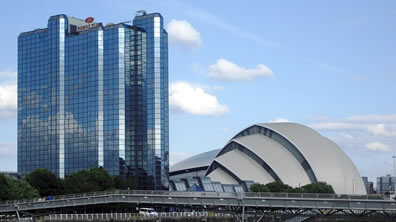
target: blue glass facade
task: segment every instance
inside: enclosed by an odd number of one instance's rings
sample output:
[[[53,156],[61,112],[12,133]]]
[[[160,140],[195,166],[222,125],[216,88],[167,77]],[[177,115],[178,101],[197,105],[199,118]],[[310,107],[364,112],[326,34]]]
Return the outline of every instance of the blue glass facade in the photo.
[[[147,59],[154,60],[147,55],[147,34],[143,28],[122,24],[109,24],[104,26],[100,23],[87,23],[82,20],[64,15],[50,17],[47,28],[19,34],[18,43],[18,173],[23,176],[38,168],[47,168],[62,178],[81,169],[88,169],[94,167],[104,167],[111,175],[130,176],[135,177],[142,189],[163,189],[167,187],[168,176],[168,159],[159,159],[162,167],[158,178],[156,172],[148,167],[156,157],[162,158],[166,155],[157,155],[148,143],[151,137],[149,124],[155,117],[155,113],[149,112],[148,88],[153,88],[147,74]],[[164,153],[163,148],[159,147],[159,153]]]
[[[143,13],[135,17],[133,21],[133,25],[145,29],[147,34],[147,46],[146,51],[147,61],[146,65],[147,85],[147,138],[148,150],[143,152],[143,157],[147,157],[147,163],[143,162],[142,166],[145,171],[154,176],[154,181],[155,189],[159,189],[163,185],[168,187],[169,169],[169,139],[168,86],[168,37],[163,25],[163,17],[158,13],[146,14],[143,10]],[[141,161],[133,161],[138,163]]]

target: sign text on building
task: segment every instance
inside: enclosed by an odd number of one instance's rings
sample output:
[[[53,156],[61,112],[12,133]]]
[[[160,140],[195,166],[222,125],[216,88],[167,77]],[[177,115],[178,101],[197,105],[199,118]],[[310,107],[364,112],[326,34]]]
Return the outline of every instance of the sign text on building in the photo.
[[[97,27],[101,25],[101,23],[93,23],[89,24],[82,26],[77,27],[77,32],[83,31],[91,28]]]

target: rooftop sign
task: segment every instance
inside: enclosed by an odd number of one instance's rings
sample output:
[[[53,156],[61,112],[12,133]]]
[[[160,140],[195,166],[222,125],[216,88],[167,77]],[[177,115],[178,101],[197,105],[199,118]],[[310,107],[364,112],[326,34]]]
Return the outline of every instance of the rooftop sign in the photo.
[[[102,23],[92,23],[90,24],[89,24],[82,26],[77,27],[77,32],[78,32],[90,29],[91,28],[97,27],[102,25]]]
[[[91,23],[95,20],[94,19],[93,17],[89,17],[85,19],[85,22],[87,23]]]

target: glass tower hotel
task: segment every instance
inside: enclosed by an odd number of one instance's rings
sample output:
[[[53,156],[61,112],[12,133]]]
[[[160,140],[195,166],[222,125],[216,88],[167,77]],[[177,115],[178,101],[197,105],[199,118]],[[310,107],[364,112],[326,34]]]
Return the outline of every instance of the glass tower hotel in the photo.
[[[83,20],[64,15],[50,16],[47,28],[21,33],[18,39],[18,173],[23,176],[38,168],[49,169],[61,178],[80,170],[95,167],[103,167],[112,175],[134,177],[141,189],[167,189],[169,169],[168,94],[168,46],[167,33],[163,27],[163,17],[158,13],[148,14],[144,11],[140,11],[133,20],[133,25],[122,23],[116,24],[110,23],[106,25],[95,23],[91,17]]]

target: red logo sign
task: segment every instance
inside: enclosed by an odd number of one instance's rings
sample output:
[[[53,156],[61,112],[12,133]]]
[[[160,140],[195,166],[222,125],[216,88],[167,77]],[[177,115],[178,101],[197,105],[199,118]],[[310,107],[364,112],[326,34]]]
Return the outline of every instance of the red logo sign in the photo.
[[[89,17],[85,19],[85,22],[87,23],[91,23],[95,20],[94,19],[93,17]]]

